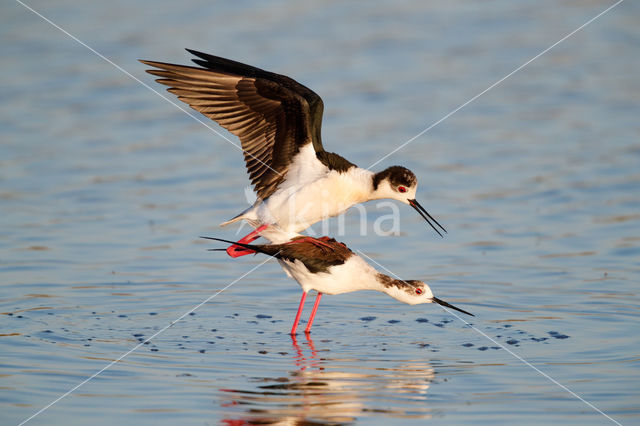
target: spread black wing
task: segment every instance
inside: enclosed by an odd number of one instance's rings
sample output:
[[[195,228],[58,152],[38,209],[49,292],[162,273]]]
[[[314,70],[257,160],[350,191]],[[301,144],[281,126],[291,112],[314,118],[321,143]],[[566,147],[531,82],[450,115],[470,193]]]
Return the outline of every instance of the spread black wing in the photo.
[[[323,103],[320,97],[311,90],[288,77],[259,69],[245,64],[187,49],[191,53],[200,58],[192,60],[202,68],[147,61],[142,62],[157,69],[147,70],[150,74],[160,77],[157,81],[170,87],[168,91],[177,95],[179,99],[218,123],[240,139],[248,172],[252,183],[259,197],[264,199],[273,193],[284,178],[293,158],[305,144],[312,143],[315,150],[321,157],[325,155],[321,140],[321,127]]]

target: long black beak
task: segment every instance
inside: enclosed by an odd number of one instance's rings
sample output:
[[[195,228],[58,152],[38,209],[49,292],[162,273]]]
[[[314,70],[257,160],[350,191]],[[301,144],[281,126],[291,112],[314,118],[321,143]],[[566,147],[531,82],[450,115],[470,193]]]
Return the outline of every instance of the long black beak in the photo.
[[[454,306],[442,300],[435,297],[432,297],[432,302],[458,311],[471,316],[475,316],[474,315],[468,312]]]
[[[408,202],[429,224],[441,237],[443,237],[442,233],[435,227],[432,221],[436,224],[446,233],[447,233],[444,227],[437,222],[418,202],[416,199],[409,199]]]

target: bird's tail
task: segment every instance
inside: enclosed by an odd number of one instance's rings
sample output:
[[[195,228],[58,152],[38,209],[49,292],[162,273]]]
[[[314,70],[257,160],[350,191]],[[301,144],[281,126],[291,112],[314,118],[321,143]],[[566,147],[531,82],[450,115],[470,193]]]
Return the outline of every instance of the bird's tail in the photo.
[[[201,238],[205,239],[218,241],[227,243],[238,246],[261,253],[278,258],[280,258],[279,253],[281,252],[276,245],[271,245],[263,244],[265,245],[250,244],[232,241],[219,238],[201,236]],[[216,251],[219,249],[208,249],[211,251]]]
[[[247,211],[244,211],[234,217],[224,222],[219,225],[220,227],[224,227],[241,220],[246,212]]]
[[[248,221],[252,220],[256,221],[257,217],[255,213],[248,213],[260,202],[259,198],[258,200],[254,201],[251,206],[232,218],[220,224],[219,226],[224,227],[231,224],[244,219]]]

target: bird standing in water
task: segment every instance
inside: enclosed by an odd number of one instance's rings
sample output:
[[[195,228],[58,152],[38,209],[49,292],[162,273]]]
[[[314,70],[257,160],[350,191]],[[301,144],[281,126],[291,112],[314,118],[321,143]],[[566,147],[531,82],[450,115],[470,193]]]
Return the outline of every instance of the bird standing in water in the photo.
[[[362,290],[373,290],[383,292],[400,301],[411,305],[427,303],[435,303],[472,316],[472,314],[435,297],[427,284],[417,280],[399,280],[379,272],[343,244],[328,237],[314,238],[300,235],[287,242],[278,244],[250,244],[237,242],[235,244],[258,253],[263,253],[277,258],[286,273],[301,285],[303,292],[296,316],[290,334],[295,335],[307,294],[311,290],[315,290],[317,294],[314,305],[304,332],[309,333],[323,293],[333,295]],[[204,237],[203,238],[234,244],[234,242],[218,238]],[[274,237],[265,236],[270,239]]]

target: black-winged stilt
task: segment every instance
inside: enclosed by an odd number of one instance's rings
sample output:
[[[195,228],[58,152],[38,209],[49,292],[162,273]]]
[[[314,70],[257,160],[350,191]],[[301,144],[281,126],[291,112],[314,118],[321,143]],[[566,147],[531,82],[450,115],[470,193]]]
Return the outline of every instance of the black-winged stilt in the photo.
[[[307,294],[311,290],[318,292],[304,333],[310,331],[322,294],[336,295],[361,290],[374,290],[383,292],[400,301],[409,304],[435,303],[472,316],[472,314],[435,297],[427,284],[417,280],[400,280],[381,273],[368,264],[363,258],[354,253],[342,243],[328,237],[315,238],[304,236],[298,236],[285,243],[275,244],[249,244],[237,242],[236,244],[247,249],[275,257],[288,275],[299,283],[303,291],[291,333],[295,335]],[[233,241],[210,237],[203,238],[234,244]]]
[[[258,198],[254,205],[223,224],[228,224],[244,219],[258,224],[258,229],[238,241],[242,243],[251,243],[269,224],[276,224],[292,238],[300,231],[325,218],[340,214],[355,204],[377,199],[393,199],[412,206],[431,226],[442,237],[435,225],[447,232],[416,200],[417,180],[412,171],[400,166],[393,166],[377,173],[359,167],[338,155],[324,150],[321,139],[321,127],[323,102],[317,94],[291,78],[227,59],[187,49],[191,53],[199,58],[192,61],[201,67],[185,66],[144,60],[140,62],[155,68],[146,72],[159,77],[156,81],[169,87],[169,91],[196,110],[215,121],[240,139],[247,169]],[[252,253],[238,245],[233,245],[226,251],[234,257]]]

